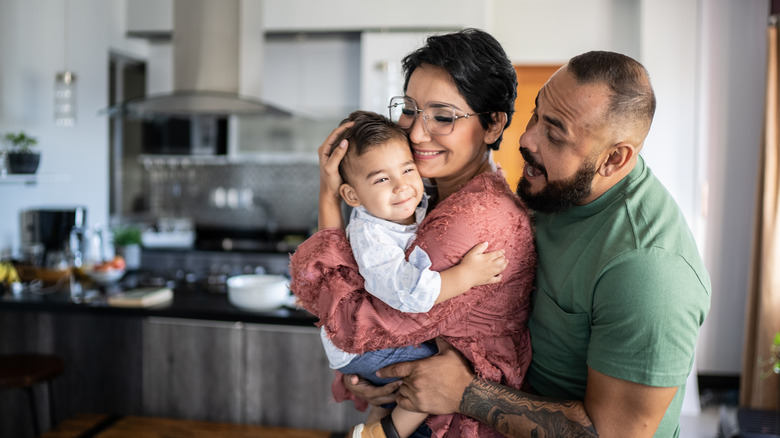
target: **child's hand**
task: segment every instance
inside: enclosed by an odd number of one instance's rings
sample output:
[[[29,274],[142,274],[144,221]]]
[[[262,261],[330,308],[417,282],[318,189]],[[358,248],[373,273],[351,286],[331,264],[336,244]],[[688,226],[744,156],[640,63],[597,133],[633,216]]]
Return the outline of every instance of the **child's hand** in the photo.
[[[502,280],[502,273],[508,265],[504,249],[492,252],[485,252],[488,246],[487,241],[474,246],[463,258],[459,264],[440,272],[442,282],[441,291],[435,302],[440,303],[449,299],[467,292],[471,287],[497,283]]]
[[[488,284],[493,284],[501,281],[502,277],[501,273],[508,267],[508,261],[505,256],[505,252],[503,249],[491,252],[485,252],[488,246],[487,241],[476,245],[466,254],[460,263],[463,273],[471,286],[472,287]]]

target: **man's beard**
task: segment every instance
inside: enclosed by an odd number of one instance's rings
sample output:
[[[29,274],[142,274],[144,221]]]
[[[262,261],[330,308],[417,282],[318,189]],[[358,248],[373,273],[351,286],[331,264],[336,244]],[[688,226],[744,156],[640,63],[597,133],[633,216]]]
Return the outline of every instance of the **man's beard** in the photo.
[[[591,195],[593,177],[597,172],[595,160],[586,160],[572,177],[566,180],[549,182],[539,193],[532,194],[530,184],[524,177],[518,182],[517,193],[530,209],[544,213],[557,213],[565,211],[576,205],[580,205]],[[525,149],[521,147],[520,151],[525,161],[537,171],[542,173],[546,180],[547,176],[546,168],[537,164],[532,155]]]

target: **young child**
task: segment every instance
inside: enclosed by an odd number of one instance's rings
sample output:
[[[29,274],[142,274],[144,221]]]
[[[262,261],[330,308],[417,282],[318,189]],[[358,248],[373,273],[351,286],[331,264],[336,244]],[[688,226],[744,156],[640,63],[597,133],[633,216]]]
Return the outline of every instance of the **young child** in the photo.
[[[340,164],[339,171],[344,182],[340,188],[341,198],[353,208],[346,232],[361,274],[365,281],[365,290],[399,311],[410,313],[427,312],[435,304],[466,292],[472,287],[499,282],[507,263],[503,250],[486,253],[487,243],[477,245],[465,255],[461,263],[441,272],[430,271],[431,262],[427,254],[416,246],[407,259],[405,253],[426,213],[428,199],[414,161],[405,131],[383,116],[372,112],[356,111],[342,122],[352,121],[356,123],[333,144],[337,145],[345,138],[349,143],[347,153]],[[396,379],[381,379],[374,374],[377,370],[393,363],[420,359],[435,354],[437,350],[434,343],[372,351],[357,355],[340,350],[332,343],[323,329],[321,335],[331,367],[347,374],[358,374],[376,384],[385,384]],[[393,423],[400,436],[409,436],[424,420],[428,415],[407,411],[395,406],[391,414]],[[359,426],[355,431],[355,436],[360,436]]]

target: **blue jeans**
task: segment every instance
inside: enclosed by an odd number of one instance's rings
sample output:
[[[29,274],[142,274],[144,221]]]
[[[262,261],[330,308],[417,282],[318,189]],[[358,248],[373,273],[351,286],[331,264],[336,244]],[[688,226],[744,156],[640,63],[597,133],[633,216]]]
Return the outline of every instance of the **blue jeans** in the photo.
[[[385,349],[367,352],[354,358],[350,363],[337,370],[345,374],[356,374],[370,381],[374,384],[380,386],[398,380],[398,378],[379,378],[375,373],[380,369],[391,364],[422,359],[436,354],[438,350],[434,341],[429,341],[422,344],[418,347],[412,346]]]
[[[356,357],[349,364],[337,370],[345,374],[356,374],[368,380],[378,386],[384,385],[400,379],[394,377],[392,378],[380,378],[375,373],[380,369],[391,364],[422,359],[433,355],[437,353],[438,349],[434,341],[429,341],[420,345],[419,347],[411,346],[370,351]],[[394,407],[397,403],[388,403],[381,406],[390,409]]]

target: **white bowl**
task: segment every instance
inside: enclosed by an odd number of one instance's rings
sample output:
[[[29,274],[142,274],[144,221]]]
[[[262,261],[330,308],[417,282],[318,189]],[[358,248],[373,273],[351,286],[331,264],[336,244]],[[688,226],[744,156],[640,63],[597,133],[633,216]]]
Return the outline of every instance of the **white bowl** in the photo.
[[[125,269],[110,269],[106,270],[89,270],[85,272],[92,280],[101,285],[110,285],[115,283],[121,279],[125,273]]]
[[[287,280],[284,276],[276,275],[238,275],[227,279],[228,297],[231,304],[243,310],[254,311],[266,311],[275,309],[289,302],[290,292],[288,287]]]

